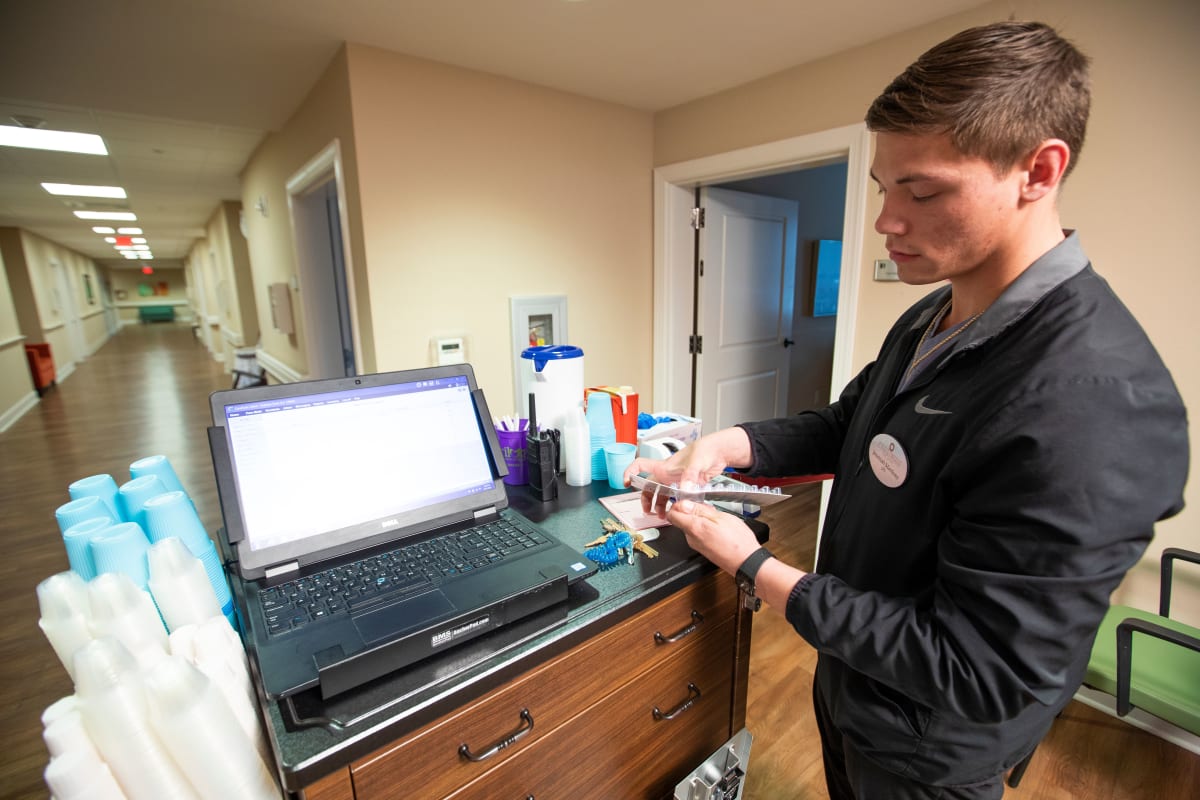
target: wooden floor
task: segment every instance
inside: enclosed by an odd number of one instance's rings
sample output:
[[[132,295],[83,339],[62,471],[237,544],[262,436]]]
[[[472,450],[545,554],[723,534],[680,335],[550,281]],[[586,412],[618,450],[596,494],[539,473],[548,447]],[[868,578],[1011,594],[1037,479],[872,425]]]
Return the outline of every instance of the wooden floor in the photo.
[[[41,774],[48,759],[41,738],[40,716],[45,707],[73,690],[69,679],[37,626],[36,584],[68,566],[54,518],[54,508],[66,501],[69,482],[95,473],[111,473],[119,484],[128,479],[128,465],[143,455],[167,454],[211,532],[221,525],[206,438],[208,393],[231,383],[184,326],[166,324],[127,326],[0,437],[0,539],[8,556],[0,561],[0,760],[0,798],[46,798]],[[1195,797],[1200,781],[1200,758],[1093,710],[1073,703],[1054,726],[1013,798],[1085,798],[1095,800]],[[818,743],[809,695],[815,654],[777,613],[767,611],[757,616],[752,650],[748,726],[755,736],[745,796],[751,800],[826,798]],[[812,565],[819,490],[815,485],[795,492],[797,497],[764,512],[772,527],[772,550],[789,562],[806,568]]]

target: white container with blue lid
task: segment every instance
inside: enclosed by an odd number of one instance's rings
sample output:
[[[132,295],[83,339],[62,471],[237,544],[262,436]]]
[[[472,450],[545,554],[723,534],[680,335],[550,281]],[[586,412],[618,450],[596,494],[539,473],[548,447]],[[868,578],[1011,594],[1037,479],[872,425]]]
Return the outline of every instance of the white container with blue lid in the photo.
[[[530,393],[534,393],[538,424],[542,429],[555,428],[560,431],[564,429],[568,412],[582,402],[584,387],[584,353],[581,348],[569,345],[546,345],[527,348],[521,352],[520,405],[523,417],[529,417],[528,400]]]

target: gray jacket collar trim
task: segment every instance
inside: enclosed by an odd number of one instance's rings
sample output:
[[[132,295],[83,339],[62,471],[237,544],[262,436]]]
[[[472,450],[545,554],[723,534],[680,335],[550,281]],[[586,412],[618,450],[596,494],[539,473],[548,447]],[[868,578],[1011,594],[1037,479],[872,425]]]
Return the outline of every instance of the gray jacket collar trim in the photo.
[[[1087,267],[1090,262],[1083,251],[1076,231],[1067,229],[1065,239],[1036,260],[1013,281],[983,314],[956,349],[965,349],[993,337],[1025,315],[1043,297]],[[933,314],[949,296],[951,288],[947,286],[929,296],[934,302],[918,316],[917,327],[927,325]]]

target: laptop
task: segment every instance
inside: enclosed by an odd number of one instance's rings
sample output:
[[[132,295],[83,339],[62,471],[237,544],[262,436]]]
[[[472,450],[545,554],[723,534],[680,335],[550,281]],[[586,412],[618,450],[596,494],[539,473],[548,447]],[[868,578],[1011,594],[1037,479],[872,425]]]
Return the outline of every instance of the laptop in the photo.
[[[507,472],[486,402],[469,363],[411,370],[214,392],[210,399],[213,423],[209,436],[227,541],[244,584],[244,634],[267,694],[276,699],[318,687],[327,699],[566,600],[569,585],[595,574],[598,566],[509,507],[502,478]]]

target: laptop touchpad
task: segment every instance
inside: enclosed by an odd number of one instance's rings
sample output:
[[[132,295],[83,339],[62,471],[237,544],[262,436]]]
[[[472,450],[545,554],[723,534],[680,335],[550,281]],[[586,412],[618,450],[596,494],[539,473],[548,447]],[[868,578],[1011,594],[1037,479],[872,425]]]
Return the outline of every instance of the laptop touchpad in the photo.
[[[440,589],[412,597],[365,613],[352,618],[364,642],[371,643],[383,639],[389,639],[410,631],[424,627],[445,615],[455,611],[455,607]]]

